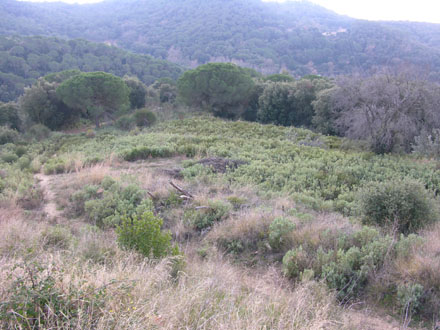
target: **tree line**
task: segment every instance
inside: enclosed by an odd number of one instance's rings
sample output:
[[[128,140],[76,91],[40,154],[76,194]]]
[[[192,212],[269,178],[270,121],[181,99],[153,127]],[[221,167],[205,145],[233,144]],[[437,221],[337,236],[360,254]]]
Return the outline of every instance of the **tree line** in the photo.
[[[184,73],[178,82],[179,97],[185,104],[200,107],[221,117],[250,120],[268,124],[305,127],[324,134],[342,136],[357,140],[367,141],[371,150],[377,153],[400,152],[409,152],[415,149],[421,144],[435,145],[438,141],[433,141],[433,137],[439,136],[440,122],[440,86],[412,73],[379,73],[368,77],[356,76],[341,76],[336,79],[310,75],[297,80],[287,74],[277,74],[264,77],[256,74],[252,78],[250,70],[241,68],[232,64],[210,63]]]
[[[148,109],[132,114],[131,110],[142,109],[152,103],[159,104],[167,103],[176,106],[184,105],[201,110],[222,118],[255,121],[265,124],[304,127],[323,134],[341,136],[366,142],[374,153],[405,152],[415,151],[440,155],[440,85],[409,73],[382,73],[366,77],[356,76],[342,76],[336,79],[313,75],[295,79],[287,73],[264,76],[254,70],[227,63],[210,63],[185,72],[176,83],[170,79],[159,79],[148,87],[135,77],[127,76],[122,78],[103,72],[84,73],[78,70],[70,70],[48,75],[37,80],[35,84],[27,88],[17,103],[0,103],[0,125],[20,131],[35,124],[42,124],[53,131],[74,125],[82,118],[92,121],[98,128],[103,120],[113,120],[119,128],[130,129],[135,122],[142,127],[154,123],[155,117]]]

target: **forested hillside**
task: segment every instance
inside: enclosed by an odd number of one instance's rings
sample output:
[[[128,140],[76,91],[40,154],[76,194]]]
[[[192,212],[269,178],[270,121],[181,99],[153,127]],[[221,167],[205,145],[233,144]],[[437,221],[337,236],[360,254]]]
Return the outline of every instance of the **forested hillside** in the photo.
[[[72,40],[68,41],[56,38],[38,37],[0,37],[0,101],[7,102],[15,99],[23,93],[24,87],[33,84],[37,78],[48,74],[67,70],[76,69],[87,72],[94,71],[103,71],[119,76],[129,75],[138,77],[143,82],[148,85],[160,78],[169,78],[176,79],[184,70],[177,65],[161,60],[154,59],[149,56],[130,53],[121,49],[103,44],[94,43],[84,40]]]
[[[6,0],[0,4],[0,34],[49,35],[71,38],[84,38],[95,41],[106,42],[134,51],[193,67],[206,62],[232,61],[245,66],[253,67],[265,73],[271,73],[286,69],[298,76],[312,73],[326,75],[368,72],[386,66],[395,66],[413,64],[430,72],[432,78],[439,78],[440,53],[438,35],[440,27],[434,24],[372,22],[352,19],[339,15],[309,2],[267,3],[256,0],[169,0],[111,1],[90,5],[71,5],[56,3],[35,4]]]

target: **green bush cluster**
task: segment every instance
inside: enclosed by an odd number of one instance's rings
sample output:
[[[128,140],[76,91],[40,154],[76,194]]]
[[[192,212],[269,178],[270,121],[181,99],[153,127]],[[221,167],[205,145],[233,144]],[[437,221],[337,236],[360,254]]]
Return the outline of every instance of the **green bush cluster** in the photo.
[[[269,243],[271,247],[276,250],[280,250],[284,246],[289,243],[289,235],[296,227],[294,223],[289,219],[282,217],[278,217],[270,224],[269,229]]]
[[[123,186],[111,178],[105,177],[100,186],[86,186],[80,191],[72,195],[71,200],[73,214],[77,216],[84,214],[89,222],[100,227],[114,227],[120,224],[123,216],[129,216],[138,215],[153,209],[153,202],[149,199],[145,198],[145,192],[137,186],[133,184]]]
[[[66,163],[63,159],[56,157],[58,158],[53,158],[48,160],[45,164],[43,168],[44,174],[49,175],[60,174],[65,173],[68,169],[68,167]]]
[[[423,304],[424,289],[423,286],[417,283],[412,283],[410,284],[399,285],[397,289],[397,300],[401,309],[404,314],[412,315],[413,313],[417,313]]]
[[[135,122],[138,127],[149,127],[155,124],[157,120],[156,115],[151,111],[147,109],[138,109],[133,115]]]
[[[27,129],[26,131],[26,135],[32,139],[34,139],[37,141],[41,141],[49,138],[51,134],[51,130],[49,128],[42,124],[36,124]]]
[[[18,131],[5,126],[0,126],[0,145],[3,145],[9,143],[15,143],[20,140],[20,135]]]
[[[421,183],[413,180],[401,180],[397,181],[376,182],[368,184],[361,192],[360,197],[360,203],[365,222],[375,224],[382,226],[393,226],[402,233],[407,234],[416,231],[424,226],[437,219],[438,215],[435,203],[424,187]]]
[[[396,245],[390,236],[381,236],[377,230],[370,227],[365,227],[342,239],[339,237],[339,242],[333,248],[306,246],[299,246],[288,251],[283,258],[283,269],[284,273],[287,277],[297,279],[302,278],[303,273],[313,271],[314,277],[325,281],[330,288],[337,290],[338,296],[341,300],[346,300],[360,295],[368,284],[369,276],[381,268],[387,256],[391,257],[396,255]]]
[[[199,230],[203,230],[212,227],[214,223],[223,220],[228,216],[230,211],[230,206],[226,203],[218,200],[216,201],[209,201],[207,205],[199,209],[193,208],[185,211],[185,217],[186,221],[192,225],[195,229]]]
[[[116,229],[120,246],[127,249],[132,249],[137,251],[146,257],[160,258],[169,255],[177,255],[180,253],[178,247],[171,244],[171,234],[168,232],[162,232],[161,228],[163,223],[163,220],[157,217],[150,211],[148,211],[130,216],[122,216],[120,225]]]
[[[132,161],[143,160],[150,158],[166,157],[170,157],[174,154],[174,150],[166,146],[162,147],[150,146],[152,147],[145,146],[140,147],[135,147],[127,152],[123,156],[124,160],[128,161]]]
[[[115,121],[115,126],[120,129],[128,131],[136,127],[148,127],[152,126],[156,123],[157,119],[156,115],[151,111],[147,109],[140,109],[131,114],[127,114],[120,117]]]

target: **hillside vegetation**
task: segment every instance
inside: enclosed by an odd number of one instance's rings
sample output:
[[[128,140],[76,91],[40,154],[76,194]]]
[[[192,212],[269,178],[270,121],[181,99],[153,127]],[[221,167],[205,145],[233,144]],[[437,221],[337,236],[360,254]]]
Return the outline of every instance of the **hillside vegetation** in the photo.
[[[385,156],[359,151],[355,145],[339,138],[323,136],[307,130],[197,116],[173,121],[167,121],[141,131],[135,129],[129,134],[110,127],[91,133],[68,134],[54,133],[49,139],[39,142],[23,139],[1,146],[2,177],[1,187],[3,239],[0,249],[3,258],[1,295],[7,304],[0,308],[0,320],[9,324],[42,324],[46,326],[139,328],[152,326],[167,327],[253,328],[267,324],[274,328],[353,328],[359,317],[368,325],[373,314],[360,310],[357,317],[339,305],[361,302],[392,315],[403,325],[428,324],[439,317],[440,296],[435,237],[439,231],[436,193],[440,187],[437,161],[390,155]],[[224,318],[224,312],[230,310],[235,317]],[[378,328],[394,328],[391,321]],[[45,213],[48,221],[35,221]],[[34,181],[33,174],[38,172],[41,181]],[[62,285],[67,278],[72,279],[68,287]],[[54,202],[58,211],[45,205]]]
[[[25,87],[32,85],[39,78],[48,74],[66,70],[77,69],[85,72],[96,71],[104,71],[121,77],[125,75],[134,76],[141,80],[144,84],[149,85],[161,78],[177,79],[183,71],[182,68],[169,62],[155,59],[149,56],[134,54],[108,45],[89,42],[85,40],[72,40],[68,41],[56,38],[34,37],[5,37],[0,37],[0,101],[5,102],[12,101],[22,94]]]
[[[312,74],[328,75],[370,71],[382,67],[415,65],[429,70],[432,78],[439,79],[440,50],[436,36],[439,32],[439,25],[431,24],[373,22],[352,19],[337,14],[308,2],[298,1],[281,4],[256,0],[212,0],[208,1],[190,0],[107,1],[92,5],[38,4],[5,0],[0,5],[0,34],[44,35],[59,36],[65,38],[85,38],[93,41],[106,42],[131,50],[193,67],[208,62],[232,61],[245,66],[249,66],[265,73],[272,73],[287,69],[297,76]]]

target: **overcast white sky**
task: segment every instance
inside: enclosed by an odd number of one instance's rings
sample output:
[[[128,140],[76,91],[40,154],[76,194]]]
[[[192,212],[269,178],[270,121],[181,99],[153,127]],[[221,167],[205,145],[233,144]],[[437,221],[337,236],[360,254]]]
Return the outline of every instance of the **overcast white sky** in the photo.
[[[316,3],[341,14],[347,15],[352,17],[373,20],[401,20],[420,21],[436,23],[440,23],[440,0],[310,0]],[[100,2],[100,0],[61,0],[67,3],[89,3]],[[48,1],[52,2],[60,0],[25,0],[28,1]],[[263,0],[266,1],[278,1],[282,2],[283,0]],[[295,0],[284,0],[286,1],[297,1]]]

